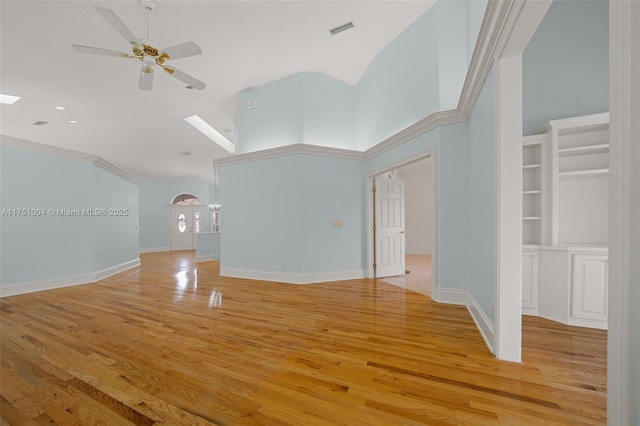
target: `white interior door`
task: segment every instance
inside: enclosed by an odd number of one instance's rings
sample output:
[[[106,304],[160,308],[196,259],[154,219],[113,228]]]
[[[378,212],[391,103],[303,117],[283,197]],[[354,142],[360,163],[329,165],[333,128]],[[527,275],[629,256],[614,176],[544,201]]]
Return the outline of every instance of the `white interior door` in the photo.
[[[376,267],[375,272],[377,278],[401,275],[405,274],[405,202],[404,179],[386,178],[375,177],[375,184],[375,259]]]
[[[171,250],[193,250],[193,208],[186,206],[173,206],[171,209],[170,227],[171,225]]]

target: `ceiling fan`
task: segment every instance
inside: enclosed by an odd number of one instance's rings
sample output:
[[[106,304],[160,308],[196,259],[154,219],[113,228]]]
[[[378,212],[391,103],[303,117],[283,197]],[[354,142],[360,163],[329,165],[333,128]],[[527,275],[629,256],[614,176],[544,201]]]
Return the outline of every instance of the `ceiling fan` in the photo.
[[[172,76],[185,83],[191,88],[202,90],[206,87],[205,83],[165,63],[167,61],[202,54],[201,48],[193,41],[183,43],[163,49],[157,49],[149,39],[149,14],[155,7],[155,2],[151,0],[138,0],[147,9],[147,39],[137,39],[112,10],[99,6],[94,6],[98,13],[131,45],[132,53],[124,53],[112,50],[73,44],[72,47],[79,52],[92,54],[139,59],[142,63],[142,68],[139,79],[139,90],[151,90],[153,85],[154,66],[158,66]]]

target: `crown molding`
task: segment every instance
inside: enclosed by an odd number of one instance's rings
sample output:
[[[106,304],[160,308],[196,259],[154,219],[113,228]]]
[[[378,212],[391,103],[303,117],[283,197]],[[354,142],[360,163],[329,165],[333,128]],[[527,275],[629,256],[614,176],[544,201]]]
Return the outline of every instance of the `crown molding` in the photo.
[[[248,162],[280,157],[300,154],[321,156],[335,158],[362,161],[364,157],[362,152],[338,148],[326,147],[300,143],[290,145],[253,152],[240,154],[219,159],[214,160],[214,164],[221,167],[234,164],[239,164]]]
[[[100,157],[64,148],[44,144],[17,138],[5,135],[0,135],[0,145],[18,149],[31,151],[69,159],[77,160],[91,163],[105,170],[137,185],[141,184],[142,180],[135,175],[119,167]]]
[[[128,181],[137,185],[142,184],[142,179],[131,173],[117,166],[101,157],[96,157],[93,163],[97,166],[118,176]]]

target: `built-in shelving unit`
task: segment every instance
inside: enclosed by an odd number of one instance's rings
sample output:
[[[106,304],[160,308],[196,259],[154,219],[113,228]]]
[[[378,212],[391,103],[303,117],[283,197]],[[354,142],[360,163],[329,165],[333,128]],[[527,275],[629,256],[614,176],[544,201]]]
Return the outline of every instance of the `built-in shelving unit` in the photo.
[[[573,325],[607,329],[608,257],[609,154],[609,113],[604,113],[549,121],[540,134],[523,138],[523,209],[522,213],[523,233],[523,313],[540,316]]]
[[[545,180],[545,171],[543,159],[546,153],[547,135],[537,135],[525,138],[523,142],[523,187],[522,191],[523,213],[523,240],[524,244],[533,245],[543,243],[543,211],[545,203],[543,197],[544,193],[543,188],[543,184]]]
[[[551,207],[551,223],[549,239],[552,245],[574,245],[587,244],[606,245],[608,241],[608,202],[609,146],[609,113],[598,114],[549,121],[545,128],[551,139],[551,176],[550,185]]]

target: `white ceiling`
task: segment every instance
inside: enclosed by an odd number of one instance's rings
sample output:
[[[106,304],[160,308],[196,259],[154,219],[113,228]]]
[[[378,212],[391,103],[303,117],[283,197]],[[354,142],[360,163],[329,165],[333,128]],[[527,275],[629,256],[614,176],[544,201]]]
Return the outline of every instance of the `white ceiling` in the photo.
[[[171,65],[205,82],[208,86],[202,91],[185,89],[185,84],[157,69],[152,92],[138,90],[139,60],[82,54],[71,49],[71,43],[129,52],[128,43],[92,8],[97,5],[112,9],[137,37],[146,38],[147,12],[137,0],[97,2],[83,1],[1,1],[0,50],[0,93],[23,97],[13,105],[1,105],[1,134],[78,151],[101,157],[143,178],[213,180],[212,159],[230,155],[184,121],[185,117],[197,114],[234,141],[235,96],[239,91],[303,71],[318,71],[355,85],[377,53],[429,8],[434,1],[324,1],[291,0],[287,1],[159,1],[150,17],[150,38],[156,47],[163,48],[187,41],[195,41],[203,50],[203,55],[173,60]],[[332,37],[327,30],[352,20],[356,23],[354,28]],[[37,120],[49,122],[43,126],[31,125]],[[66,110],[56,110],[55,106],[65,106]],[[192,152],[190,156],[180,155],[184,151]]]

